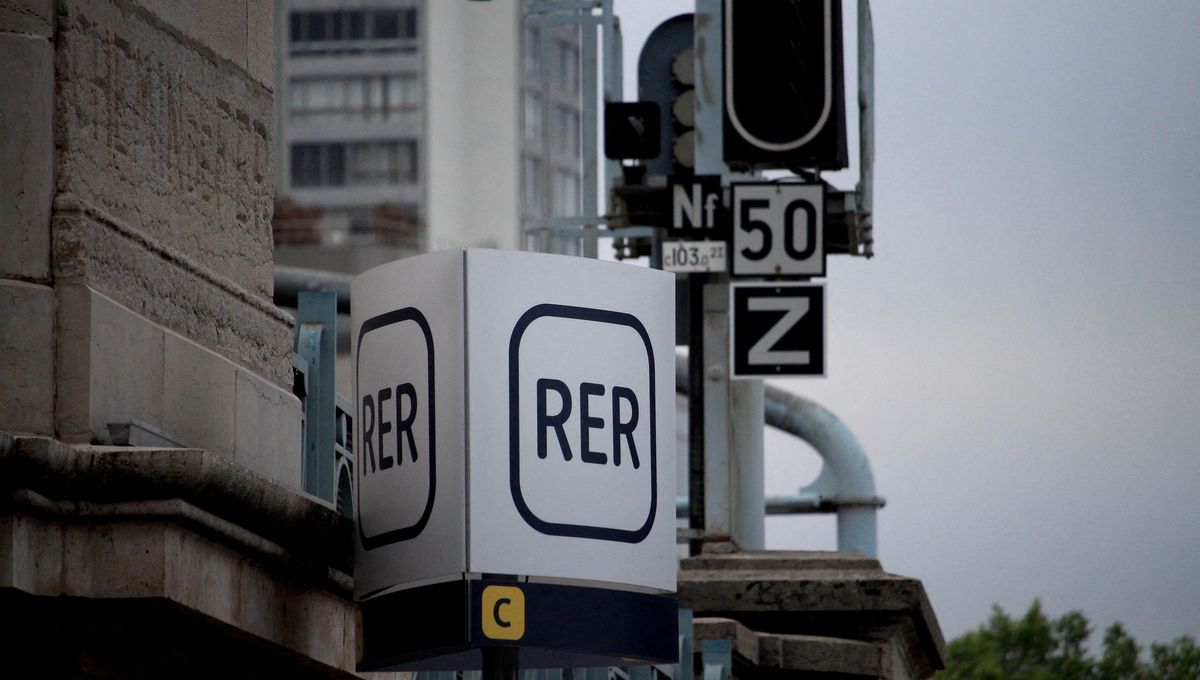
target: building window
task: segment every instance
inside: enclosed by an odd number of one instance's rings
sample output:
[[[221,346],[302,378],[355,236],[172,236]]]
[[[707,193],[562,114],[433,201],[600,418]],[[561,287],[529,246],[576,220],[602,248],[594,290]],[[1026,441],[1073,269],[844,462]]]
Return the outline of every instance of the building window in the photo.
[[[579,51],[577,47],[566,42],[558,41],[556,45],[555,74],[555,82],[558,87],[570,93],[578,93],[580,89],[579,72],[580,64]]]
[[[555,216],[574,216],[580,213],[579,201],[579,180],[578,176],[570,172],[562,170],[555,170],[551,178],[552,204],[552,211]]]
[[[291,146],[291,177],[294,188],[391,185],[417,182],[417,144],[413,139],[348,143],[298,143]]]
[[[291,145],[291,165],[292,185],[298,187],[339,186],[345,185],[345,147],[341,144],[321,144],[304,143]]]
[[[388,10],[309,11],[293,12],[289,15],[289,35],[290,51],[292,55],[406,52],[415,52],[418,33],[416,8]]]
[[[523,47],[524,59],[524,67],[527,74],[535,75],[539,73],[541,60],[541,45],[540,47],[541,34],[540,29],[536,26],[526,26],[524,33],[524,43]]]
[[[537,95],[526,92],[524,96],[524,122],[525,138],[527,143],[540,147],[542,140],[542,99]]]
[[[555,105],[554,130],[555,148],[575,159],[579,158],[581,154],[580,123],[579,113],[568,107],[561,105]]]
[[[380,120],[398,122],[413,118],[420,110],[420,85],[416,75],[377,75],[379,76],[303,78],[293,79],[289,84],[288,100],[289,106],[288,112],[291,119],[306,122],[337,122],[361,120]]]
[[[524,160],[523,168],[524,180],[524,193],[525,213],[530,214],[540,214],[541,210],[542,182],[542,164],[540,159],[526,156]]]

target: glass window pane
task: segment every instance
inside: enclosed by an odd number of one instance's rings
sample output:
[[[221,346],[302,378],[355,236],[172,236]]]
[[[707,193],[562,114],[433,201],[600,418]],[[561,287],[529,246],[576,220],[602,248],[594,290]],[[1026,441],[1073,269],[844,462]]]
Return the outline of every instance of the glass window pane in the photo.
[[[327,153],[326,184],[332,186],[343,186],[345,183],[345,144],[330,144],[325,146]]]
[[[381,179],[383,183],[394,184],[399,183],[399,144],[394,142],[389,144],[384,148],[383,171]]]
[[[397,160],[397,174],[399,181],[407,183],[413,183],[417,181],[418,170],[417,163],[417,143],[414,141],[406,141],[399,145]]]
[[[361,11],[352,11],[347,14],[347,31],[346,38],[353,40],[362,40],[365,36],[365,12]]]
[[[571,151],[572,156],[576,158],[581,157],[581,143],[580,114],[575,111],[568,111],[568,147]]]
[[[303,32],[303,14],[294,12],[289,15],[289,38],[291,42],[296,42],[302,40]]]
[[[366,78],[367,89],[366,94],[366,107],[368,116],[375,116],[381,113],[385,109],[384,92],[384,85],[386,78],[381,76]]]
[[[291,183],[295,186],[305,186],[304,177],[304,149],[303,145],[293,144],[291,148],[290,163]]]
[[[310,12],[312,13],[306,13],[307,32],[306,39],[310,41],[315,41],[324,40],[326,35],[325,26],[325,13]]]
[[[400,32],[398,11],[376,11],[374,15],[373,37],[377,39],[395,39],[399,37]]]
[[[365,80],[354,78],[341,81],[345,89],[346,96],[344,102],[344,110],[348,112],[361,112],[364,108],[364,101],[366,94]]]
[[[335,95],[340,94],[335,91],[336,83],[323,79],[309,81],[309,101],[311,108],[319,110],[326,110],[335,106],[340,98]]]
[[[397,110],[403,105],[402,78],[398,76],[392,76],[387,79],[387,107],[391,110]]]
[[[526,157],[524,164],[525,208],[529,214],[540,214],[540,208],[542,189],[541,163],[539,159]]]
[[[542,125],[542,111],[541,98],[535,95],[526,93],[525,97],[524,116],[526,141],[535,144],[540,144]]]
[[[402,105],[407,106],[416,106],[420,104],[421,100],[421,95],[418,78],[411,76],[403,76],[401,79]]]
[[[306,91],[306,85],[304,81],[295,80],[288,84],[288,93],[289,105],[293,112],[295,112],[303,108]]]
[[[540,57],[540,31],[538,27],[534,26],[527,26],[524,33],[524,66],[527,73],[531,74],[535,74],[539,71]]]
[[[418,36],[417,17],[416,9],[411,8],[403,11],[404,17],[404,30],[403,34],[405,38],[414,39]]]

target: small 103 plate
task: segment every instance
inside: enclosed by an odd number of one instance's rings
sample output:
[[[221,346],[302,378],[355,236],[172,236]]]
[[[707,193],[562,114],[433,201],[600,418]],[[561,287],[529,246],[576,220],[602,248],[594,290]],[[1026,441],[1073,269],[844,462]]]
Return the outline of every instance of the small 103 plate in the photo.
[[[724,241],[700,241],[676,240],[674,241],[664,241],[662,245],[663,251],[662,270],[672,272],[681,273],[728,272],[727,252],[728,244]]]

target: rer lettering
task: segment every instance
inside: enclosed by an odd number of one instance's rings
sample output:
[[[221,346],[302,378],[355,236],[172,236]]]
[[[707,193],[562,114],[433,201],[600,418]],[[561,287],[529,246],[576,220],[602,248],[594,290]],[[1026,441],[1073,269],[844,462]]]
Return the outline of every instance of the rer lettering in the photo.
[[[418,405],[416,391],[411,383],[401,383],[394,388],[388,387],[379,390],[376,395],[363,395],[361,412],[363,460],[359,462],[364,475],[402,465],[405,441],[412,462],[417,462],[419,455],[412,430],[417,415]],[[393,431],[393,422],[396,428],[394,457],[385,446],[384,436]],[[402,405],[406,397],[408,406],[406,410]],[[387,418],[394,415],[394,421]]]
[[[545,460],[549,454],[548,447],[549,432],[553,431],[564,460],[571,461],[574,455],[566,433],[566,424],[572,412],[574,403],[570,389],[562,380],[542,378],[536,382],[537,400],[537,456]],[[627,446],[630,461],[635,469],[641,466],[633,436],[639,421],[639,411],[637,398],[633,390],[623,386],[613,386],[610,393],[611,414],[612,464],[619,467],[622,462],[622,439]],[[608,463],[608,455],[591,449],[591,431],[605,428],[605,418],[593,415],[592,399],[605,396],[607,387],[599,383],[581,382],[578,388],[579,422],[579,459],[586,463],[603,464]],[[560,405],[556,413],[549,413],[549,392],[557,393]],[[629,415],[627,420],[621,420],[622,403],[626,404]]]

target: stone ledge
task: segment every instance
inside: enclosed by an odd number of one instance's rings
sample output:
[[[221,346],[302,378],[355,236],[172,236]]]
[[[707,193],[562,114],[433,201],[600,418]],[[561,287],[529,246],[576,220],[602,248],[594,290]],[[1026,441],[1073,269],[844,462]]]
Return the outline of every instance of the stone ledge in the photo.
[[[353,524],[323,502],[276,483],[222,457],[200,449],[166,449],[123,447],[70,446],[46,437],[15,437],[0,431],[0,492],[27,490],[52,500],[68,502],[78,512],[92,504],[110,504],[177,499],[278,545],[290,557],[310,565],[309,573],[325,574],[330,568],[348,575],[353,569]]]
[[[693,628],[696,647],[700,647],[700,643],[705,640],[729,640],[733,646],[733,652],[755,667],[759,664],[759,643],[758,634],[736,621],[731,619],[709,617],[693,619]]]
[[[58,287],[58,368],[50,362],[32,365],[40,374],[58,381],[56,404],[50,407],[57,428],[36,430],[71,443],[111,444],[110,425],[137,422],[162,435],[165,440],[148,445],[205,449],[234,460],[289,487],[300,488],[302,409],[299,399],[290,391],[248,368],[141,315],[88,286],[63,284]],[[49,351],[56,345],[48,337],[43,345]],[[14,424],[6,429],[31,430]]]
[[[693,609],[697,617],[729,618],[757,633],[777,636],[828,637],[883,645],[888,655],[902,657],[908,670],[900,675],[926,678],[944,665],[945,643],[935,615],[919,580],[883,572],[877,560],[839,553],[821,552],[748,551],[723,555],[706,555],[682,560],[678,582],[679,605]],[[896,673],[889,671],[879,677],[892,677]],[[799,643],[792,640],[779,649]]]
[[[159,598],[98,599],[69,597],[38,597],[0,586],[0,610],[6,613],[0,624],[0,658],[4,658],[4,677],[16,680],[51,678],[173,678],[181,680],[287,678],[346,680],[356,677],[352,671],[326,664],[284,645],[240,630],[174,602]]]
[[[849,677],[885,677],[883,662],[883,650],[875,643],[825,636],[757,633],[733,619],[715,618],[699,618],[694,621],[695,638],[697,642],[708,640],[728,640],[733,644],[735,676],[743,678],[761,675],[763,671],[776,671],[830,674]]]
[[[42,652],[57,654],[75,672],[88,677],[88,667],[144,672],[175,677],[285,677],[350,678],[355,665],[355,609],[352,596],[352,523],[325,504],[274,483],[206,450],[72,446],[44,437],[15,436],[0,431],[0,606],[1,616],[0,657],[14,677],[43,677],[54,661]]]

